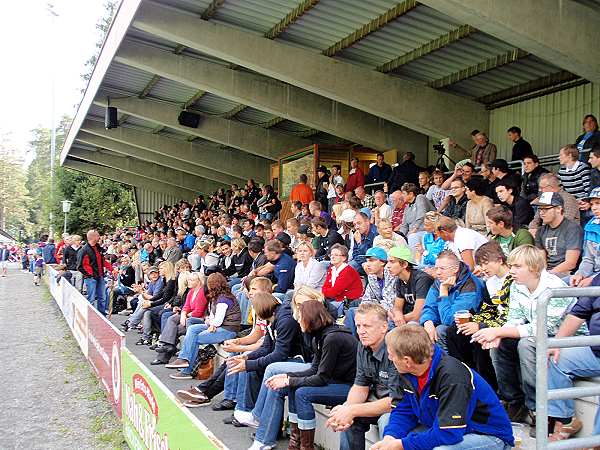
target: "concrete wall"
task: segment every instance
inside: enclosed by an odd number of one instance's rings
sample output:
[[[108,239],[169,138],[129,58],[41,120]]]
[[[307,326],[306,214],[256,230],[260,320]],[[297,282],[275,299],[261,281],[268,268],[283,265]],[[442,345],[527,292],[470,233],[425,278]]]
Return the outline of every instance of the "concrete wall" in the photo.
[[[600,86],[591,83],[555,93],[496,109],[491,111],[489,136],[492,142],[498,146],[498,157],[509,159],[512,145],[507,139],[506,130],[511,126],[516,125],[522,129],[524,138],[530,142],[536,155],[546,155],[557,154],[562,145],[573,143],[582,132],[582,122],[585,115],[590,113],[600,117]]]
[[[179,202],[182,198],[175,198],[171,196],[139,188],[134,188],[135,190],[136,205],[140,222],[142,223],[146,220],[153,220],[154,212],[161,208],[165,204],[172,206],[174,204]]]

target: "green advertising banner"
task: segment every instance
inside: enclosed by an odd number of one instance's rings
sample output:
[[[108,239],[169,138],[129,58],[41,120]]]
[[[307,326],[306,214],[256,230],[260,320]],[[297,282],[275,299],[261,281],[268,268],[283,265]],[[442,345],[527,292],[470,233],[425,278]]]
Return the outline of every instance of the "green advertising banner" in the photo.
[[[180,406],[172,393],[129,351],[123,346],[121,355],[122,365],[122,415],[124,435],[129,445],[132,450],[202,450],[227,449],[201,422],[186,409]]]

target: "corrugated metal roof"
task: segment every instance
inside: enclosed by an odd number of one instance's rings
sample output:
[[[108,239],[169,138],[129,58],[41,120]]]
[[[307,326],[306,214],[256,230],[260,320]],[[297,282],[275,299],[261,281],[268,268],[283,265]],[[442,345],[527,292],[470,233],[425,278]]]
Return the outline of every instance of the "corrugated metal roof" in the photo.
[[[166,4],[172,7],[188,12],[200,15],[208,8],[212,1],[213,0],[161,0],[161,3]]]
[[[242,111],[235,115],[235,120],[239,120],[241,122],[249,124],[258,125],[269,121],[273,119],[278,116],[256,109],[251,107],[247,107]]]
[[[385,12],[397,4],[397,0],[363,0],[359,2],[352,0],[321,0],[317,5],[292,24],[280,35],[278,39],[299,44],[303,46],[322,51],[344,38],[362,26]]]
[[[147,72],[128,66],[115,62],[113,62],[110,66],[102,82],[102,87],[108,86],[117,88],[121,91],[139,94],[153,77],[153,75]]]
[[[554,73],[561,72],[559,68],[543,61],[534,56],[529,56],[518,61],[483,73],[452,85],[447,90],[471,97],[479,97],[501,91],[501,90],[543,77]]]
[[[149,97],[170,101],[171,102],[184,103],[192,97],[193,97],[198,90],[177,82],[165,78],[161,78],[150,91]]]
[[[223,98],[211,93],[207,92],[189,109],[197,110],[204,113],[214,115],[218,115],[223,114],[231,110],[236,107],[240,103]]]
[[[301,0],[226,0],[218,9],[212,20],[238,26],[257,33],[264,34],[283,19],[286,15],[301,3]]]
[[[336,55],[345,60],[358,62],[376,67],[425,44],[441,36],[458,27],[460,23],[437,11],[425,6],[420,6],[388,24],[380,30],[369,35],[352,46]]]

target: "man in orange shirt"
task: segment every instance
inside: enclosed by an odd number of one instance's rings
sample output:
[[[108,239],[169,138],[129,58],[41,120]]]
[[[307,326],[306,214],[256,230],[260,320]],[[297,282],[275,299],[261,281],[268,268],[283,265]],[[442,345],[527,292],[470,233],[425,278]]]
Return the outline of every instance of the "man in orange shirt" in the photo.
[[[301,174],[299,178],[299,183],[293,186],[290,195],[290,202],[300,201],[304,205],[310,203],[314,198],[313,190],[307,184],[308,180],[306,174]]]

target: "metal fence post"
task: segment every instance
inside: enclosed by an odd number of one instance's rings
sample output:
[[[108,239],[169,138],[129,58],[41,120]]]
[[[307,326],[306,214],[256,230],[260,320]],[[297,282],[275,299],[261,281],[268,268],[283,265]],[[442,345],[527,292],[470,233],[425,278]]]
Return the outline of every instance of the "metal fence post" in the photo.
[[[536,449],[541,450],[546,449],[548,442],[548,406],[547,402],[548,398],[548,383],[547,379],[548,373],[548,365],[547,352],[548,348],[547,333],[547,306],[552,294],[552,290],[546,290],[538,300],[536,307],[537,311],[536,324]]]

